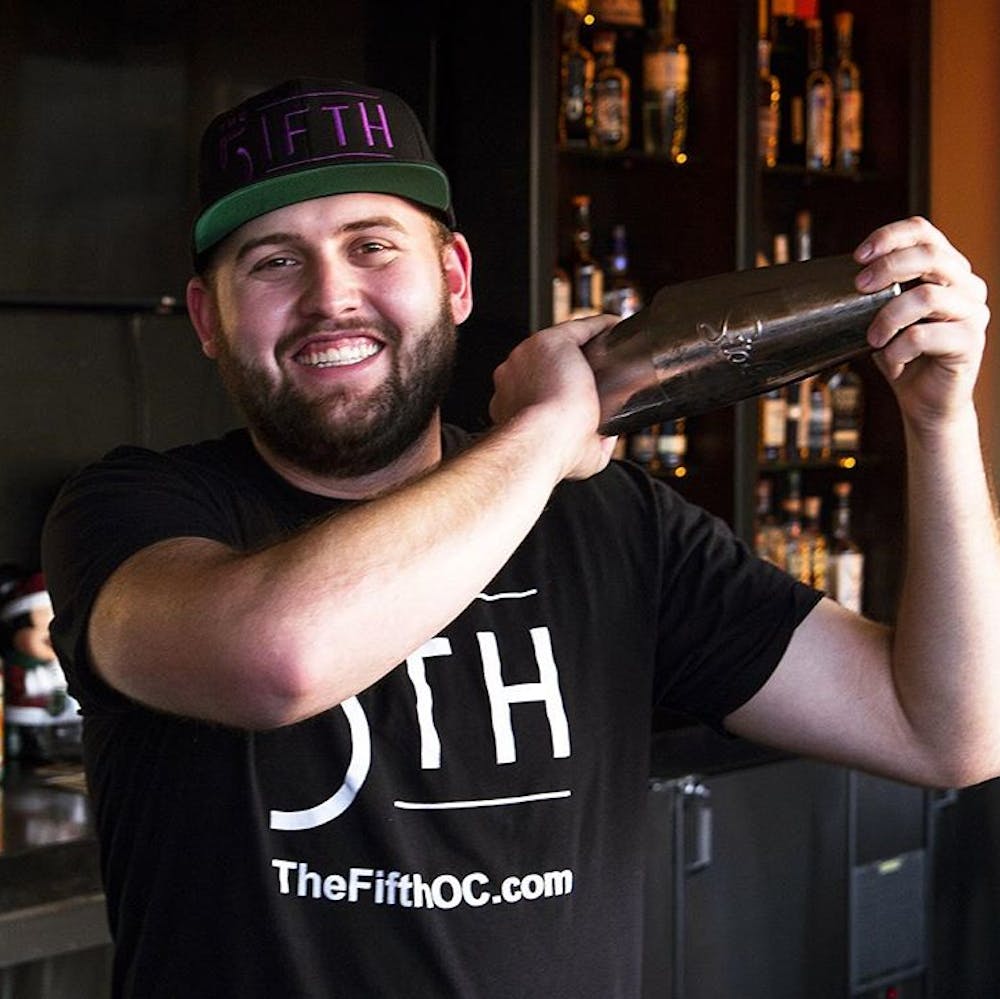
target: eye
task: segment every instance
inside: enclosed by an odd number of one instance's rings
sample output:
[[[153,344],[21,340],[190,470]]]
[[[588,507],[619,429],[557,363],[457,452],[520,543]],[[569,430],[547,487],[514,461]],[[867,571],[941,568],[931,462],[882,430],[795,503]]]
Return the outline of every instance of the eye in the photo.
[[[251,270],[255,272],[272,271],[290,267],[296,266],[298,262],[295,258],[285,255],[280,255],[276,254],[262,258],[252,264]]]
[[[369,236],[359,240],[351,245],[350,254],[357,264],[364,267],[375,267],[383,265],[394,259],[398,255],[399,249],[396,245],[382,238],[374,238]]]

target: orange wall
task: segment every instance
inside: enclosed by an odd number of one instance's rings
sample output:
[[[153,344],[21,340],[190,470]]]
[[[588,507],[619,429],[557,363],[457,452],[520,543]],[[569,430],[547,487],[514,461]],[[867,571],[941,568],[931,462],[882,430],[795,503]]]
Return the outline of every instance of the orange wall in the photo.
[[[930,207],[932,219],[971,260],[976,271],[989,283],[992,314],[986,358],[977,390],[977,396],[987,458],[993,468],[994,482],[1000,484],[1000,4],[995,0],[932,0]]]

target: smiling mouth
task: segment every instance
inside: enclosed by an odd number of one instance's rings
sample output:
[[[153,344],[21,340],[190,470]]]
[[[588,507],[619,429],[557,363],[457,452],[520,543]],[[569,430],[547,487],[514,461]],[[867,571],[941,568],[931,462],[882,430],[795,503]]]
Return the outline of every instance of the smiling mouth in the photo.
[[[307,350],[296,356],[295,361],[304,366],[321,368],[354,365],[378,353],[383,349],[382,344],[369,340],[346,343],[321,349]]]

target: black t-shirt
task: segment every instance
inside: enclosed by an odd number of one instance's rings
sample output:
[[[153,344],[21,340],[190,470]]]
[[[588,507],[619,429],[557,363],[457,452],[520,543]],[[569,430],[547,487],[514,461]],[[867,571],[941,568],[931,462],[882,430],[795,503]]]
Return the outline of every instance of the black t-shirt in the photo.
[[[203,536],[246,550],[277,540],[338,508],[338,502],[294,489],[261,462],[243,430],[222,439],[160,453],[121,447],[67,483],[46,522],[42,557],[56,612],[52,637],[84,714],[85,762],[94,800],[111,929],[116,942],[115,995],[187,997],[534,997],[578,999],[638,996],[640,990],[642,831],[652,705],[662,702],[717,725],[763,684],[818,595],[758,559],[722,524],[629,464],[615,463],[591,480],[561,483],[528,537],[497,576],[454,621],[373,686],[343,704],[297,724],[269,731],[247,731],[170,716],[139,705],[112,689],[95,673],[86,653],[86,623],[94,597],[112,571],[138,549],[171,536]],[[464,436],[446,427],[446,454],[463,445]],[[394,607],[385,606],[385,628],[393,628]]]

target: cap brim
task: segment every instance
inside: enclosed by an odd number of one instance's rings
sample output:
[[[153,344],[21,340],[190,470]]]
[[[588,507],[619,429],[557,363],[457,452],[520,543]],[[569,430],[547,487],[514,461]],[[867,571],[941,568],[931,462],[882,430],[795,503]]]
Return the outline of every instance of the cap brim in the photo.
[[[314,198],[337,194],[367,192],[398,195],[440,212],[450,225],[454,226],[448,180],[441,169],[425,163],[392,162],[375,164],[347,164],[329,165],[270,178],[235,191],[211,205],[197,220],[194,229],[194,249],[196,254],[203,253],[248,221],[273,210]]]

